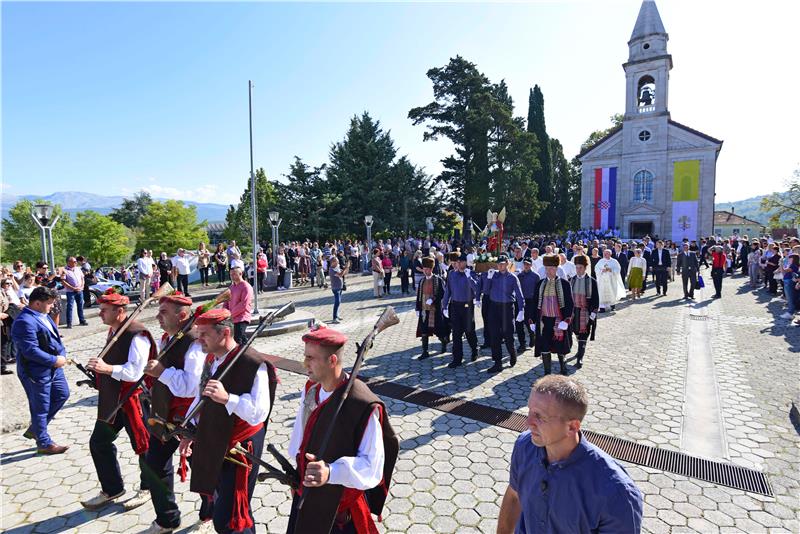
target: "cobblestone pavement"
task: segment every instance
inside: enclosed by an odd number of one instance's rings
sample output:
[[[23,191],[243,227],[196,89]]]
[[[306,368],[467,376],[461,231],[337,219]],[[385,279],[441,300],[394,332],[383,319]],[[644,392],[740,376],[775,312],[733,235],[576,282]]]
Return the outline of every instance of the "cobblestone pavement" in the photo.
[[[592,404],[583,426],[590,430],[672,450],[681,449],[690,315],[706,315],[726,448],[721,460],[767,472],[775,494],[774,499],[632,464],[623,464],[645,494],[645,532],[799,532],[800,437],[789,416],[792,399],[798,398],[798,355],[800,351],[800,330],[777,318],[783,303],[760,292],[751,293],[744,278],[725,279],[723,300],[712,301],[706,288],[693,305],[679,300],[680,284],[670,283],[669,297],[655,298],[652,288],[641,301],[620,303],[615,312],[603,315],[581,371],[568,367],[588,388]],[[516,434],[511,431],[393,399],[384,399],[401,441],[401,452],[383,523],[378,524],[381,532],[494,532],[500,501],[507,483],[508,463]],[[71,400],[50,427],[56,440],[73,446],[61,457],[37,457],[31,443],[15,432],[2,435],[1,527],[7,532],[134,532],[147,527],[154,517],[150,505],[125,513],[119,504],[97,512],[83,512],[78,501],[99,489],[87,445],[97,406],[91,390],[73,388]],[[514,367],[492,376],[485,372],[491,364],[488,355],[455,370],[446,369],[450,353],[421,362],[414,358],[419,349],[414,334],[416,317],[410,297],[371,298],[370,278],[350,277],[340,313],[346,319],[337,327],[350,336],[349,356],[354,354],[354,344],[365,336],[386,304],[395,305],[402,322],[379,335],[363,369],[364,374],[471,400],[483,404],[524,413],[530,384],[542,373],[541,363],[528,350]],[[267,440],[285,452],[304,376],[283,371]],[[252,504],[259,532],[284,532],[290,504],[289,493],[275,482],[258,485]],[[302,289],[268,296],[269,306],[294,299],[299,307],[313,311],[321,321],[331,319],[332,297],[328,290]],[[299,361],[303,350],[299,335],[291,334],[256,341],[257,349]],[[104,333],[87,334],[68,340],[70,354],[84,361],[103,344]],[[186,528],[196,519],[199,499],[188,491],[188,484],[176,484]],[[123,472],[131,486],[137,478],[133,454],[125,436],[119,439]],[[70,384],[80,377],[76,369],[67,369]],[[3,389],[19,388],[18,382],[3,381]],[[161,334],[155,321],[147,320],[154,334]]]

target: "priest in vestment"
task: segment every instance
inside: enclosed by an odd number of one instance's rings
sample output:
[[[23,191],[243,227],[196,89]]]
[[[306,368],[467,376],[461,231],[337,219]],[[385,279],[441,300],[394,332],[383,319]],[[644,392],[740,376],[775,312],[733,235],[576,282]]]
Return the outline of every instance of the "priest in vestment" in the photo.
[[[626,291],[621,276],[621,267],[618,261],[612,257],[611,249],[606,248],[603,253],[603,258],[597,261],[595,268],[595,275],[598,282],[600,311],[614,310],[617,302],[626,297]]]

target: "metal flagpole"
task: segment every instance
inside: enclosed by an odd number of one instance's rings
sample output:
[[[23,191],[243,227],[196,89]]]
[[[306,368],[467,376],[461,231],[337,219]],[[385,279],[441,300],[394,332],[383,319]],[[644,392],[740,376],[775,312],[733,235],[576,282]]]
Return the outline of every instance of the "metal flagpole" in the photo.
[[[253,278],[252,285],[254,289],[254,298],[253,313],[259,314],[258,303],[258,295],[257,258],[258,248],[257,233],[256,188],[256,180],[254,172],[253,153],[252,116],[252,89],[253,85],[250,79],[248,85],[249,109],[249,124],[250,146],[250,160],[251,200],[252,230],[253,252],[253,270],[252,268]]]

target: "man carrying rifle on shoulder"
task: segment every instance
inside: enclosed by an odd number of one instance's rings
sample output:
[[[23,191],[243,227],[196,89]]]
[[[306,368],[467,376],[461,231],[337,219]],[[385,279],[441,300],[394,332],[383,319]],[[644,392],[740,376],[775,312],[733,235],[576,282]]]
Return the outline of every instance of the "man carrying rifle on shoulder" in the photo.
[[[192,329],[192,299],[178,291],[159,299],[158,321],[164,333],[161,340],[159,360],[148,360],[143,373],[155,379],[150,390],[152,418],[173,423],[182,421],[198,390],[206,354]],[[145,461],[149,469],[145,472],[151,492],[151,497],[157,517],[146,532],[155,534],[169,532],[180,526],[181,518],[174,492],[174,473],[172,456],[179,446],[179,438],[169,436],[164,425],[152,424],[149,429],[151,433]],[[200,511],[201,520],[211,519],[205,500]],[[180,480],[185,481],[186,472],[185,457],[181,457]]]
[[[301,395],[300,403],[289,445],[289,454],[296,457],[301,485],[294,495],[287,534],[320,533],[345,533],[370,534],[378,532],[371,514],[380,515],[387,495],[389,483],[398,452],[398,441],[390,425],[384,404],[362,381],[356,379],[340,410],[336,410],[346,390],[349,378],[342,368],[342,358],[347,337],[329,328],[319,328],[304,335],[305,349],[304,365],[310,377]],[[333,432],[325,436],[332,427]]]
[[[262,353],[249,349],[239,356],[240,347],[234,339],[230,312],[226,309],[214,309],[200,315],[196,320],[199,341],[203,351],[207,353],[202,372],[198,391],[187,413],[196,429],[182,435],[179,451],[182,456],[192,456],[190,490],[213,499],[213,524],[217,532],[232,532],[253,533],[255,529],[250,503],[257,479],[259,464],[254,465],[244,456],[236,455],[237,462],[225,461],[231,448],[238,443],[256,457],[261,458],[267,421],[273,404],[277,379],[274,368]],[[195,408],[202,401],[202,406]]]
[[[117,499],[125,493],[124,484],[117,459],[117,450],[114,444],[120,430],[124,427],[129,437],[141,469],[141,486],[134,497],[123,503],[126,510],[132,509],[145,503],[148,497],[147,482],[144,475],[145,467],[144,455],[148,448],[149,437],[145,424],[138,391],[132,394],[117,413],[113,414],[120,400],[141,379],[146,362],[156,356],[156,346],[149,331],[138,321],[130,321],[126,325],[128,297],[115,293],[112,289],[98,299],[101,321],[110,328],[104,358],[90,358],[87,367],[96,374],[98,394],[98,418],[89,442],[90,450],[101,486],[101,492],[96,496],[81,503],[84,507],[91,510],[97,509]]]

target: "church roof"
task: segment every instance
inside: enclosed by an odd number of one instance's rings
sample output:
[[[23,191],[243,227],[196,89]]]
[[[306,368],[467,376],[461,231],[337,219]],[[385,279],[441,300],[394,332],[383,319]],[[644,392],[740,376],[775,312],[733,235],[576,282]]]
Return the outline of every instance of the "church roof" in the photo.
[[[631,37],[630,41],[642,38],[654,34],[665,34],[667,33],[664,27],[654,0],[643,0]]]
[[[576,156],[579,158],[585,155],[594,149],[600,146],[617,133],[622,129],[622,124],[614,127],[603,137],[590,146],[587,147]]]
[[[670,119],[669,124],[676,127],[698,136],[711,142],[717,144],[722,145],[723,141],[715,138],[706,134]]]
[[[760,227],[765,226],[761,223],[741,216],[729,211],[714,211],[714,226],[727,225],[755,225]]]

